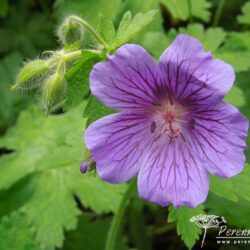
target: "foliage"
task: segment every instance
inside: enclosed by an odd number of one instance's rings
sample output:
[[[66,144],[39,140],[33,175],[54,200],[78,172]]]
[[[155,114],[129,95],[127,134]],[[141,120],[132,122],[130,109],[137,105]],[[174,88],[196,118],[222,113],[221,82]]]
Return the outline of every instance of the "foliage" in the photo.
[[[248,24],[249,26],[250,22],[250,2],[248,2],[243,5],[245,6],[242,6],[242,15],[239,15],[237,18],[238,22],[242,24]]]
[[[193,209],[183,206],[179,208],[175,209],[171,206],[169,208],[168,222],[176,222],[177,226],[176,225],[177,230],[177,234],[181,236],[182,239],[188,248],[191,249],[194,245],[196,241],[201,233],[201,228],[198,227],[193,224],[189,221],[191,217],[195,215],[204,214],[204,207],[201,205]]]
[[[169,0],[161,0],[161,1],[170,12],[172,16],[174,19],[178,19],[178,18],[185,21],[192,18],[193,17],[200,19],[206,22],[208,22],[210,18],[211,13],[209,11],[210,6],[211,8],[211,3],[206,0]]]
[[[93,209],[97,214],[116,210],[122,193],[124,189],[123,186],[117,186],[115,190],[110,185],[100,181],[97,177],[90,173],[82,178],[78,170],[84,150],[83,140],[81,139],[83,127],[87,120],[81,117],[82,104],[80,106],[68,112],[64,115],[52,116],[45,118],[37,108],[31,106],[30,110],[22,112],[16,126],[12,129],[1,139],[0,144],[4,148],[7,144],[9,149],[14,150],[14,152],[3,156],[0,160],[1,167],[0,170],[0,188],[6,190],[25,177],[30,176],[29,180],[22,191],[25,193],[32,193],[27,202],[21,205],[19,210],[25,213],[25,217],[32,226],[35,233],[35,242],[43,249],[53,249],[54,246],[61,247],[63,239],[63,230],[75,229],[77,221],[77,216],[80,212],[76,205],[73,194],[77,196],[85,207]],[[23,137],[22,143],[19,143],[19,136]],[[73,124],[72,119],[77,119]]]

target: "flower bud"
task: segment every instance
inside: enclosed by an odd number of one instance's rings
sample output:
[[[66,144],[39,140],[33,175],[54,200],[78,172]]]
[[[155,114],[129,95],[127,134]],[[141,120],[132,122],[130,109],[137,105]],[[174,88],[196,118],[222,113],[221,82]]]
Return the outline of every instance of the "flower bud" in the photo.
[[[19,88],[24,89],[30,89],[38,87],[41,82],[49,71],[49,67],[47,61],[38,59],[30,62],[25,65],[21,70],[17,76],[16,83],[16,84],[10,89],[15,90]]]
[[[88,171],[89,167],[89,162],[87,161],[83,161],[80,165],[80,172],[84,174]]]
[[[64,96],[66,89],[66,82],[63,74],[56,72],[47,79],[44,86],[43,90],[42,97],[43,102],[47,108],[49,108],[60,101]]]
[[[74,20],[73,20],[69,17],[70,18],[66,18],[62,25],[59,28],[58,32],[58,36],[61,42],[65,45],[70,45],[74,43],[83,39],[84,34],[84,30],[82,25],[78,22]]]

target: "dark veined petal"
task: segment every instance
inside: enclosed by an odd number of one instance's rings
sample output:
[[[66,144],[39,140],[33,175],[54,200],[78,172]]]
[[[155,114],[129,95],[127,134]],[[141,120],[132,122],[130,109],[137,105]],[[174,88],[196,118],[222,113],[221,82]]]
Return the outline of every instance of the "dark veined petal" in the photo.
[[[192,115],[194,119],[192,127],[190,131],[193,146],[197,153],[197,157],[200,157],[208,171],[213,174],[223,178],[233,176],[242,171],[245,161],[244,151],[246,147],[246,143],[245,142],[249,125],[248,120],[233,106],[224,102],[221,102],[215,106],[211,106],[211,108],[203,111],[198,111]]]
[[[150,55],[141,46],[132,44],[126,44],[119,48],[114,55],[108,56],[108,62],[101,62],[96,64],[93,69],[90,76],[90,87],[93,94],[101,101],[110,108],[120,110],[144,109],[152,105],[156,101],[158,101],[157,94],[158,96],[159,89],[157,89],[158,83],[160,81],[158,65],[154,61]]]
[[[213,60],[210,52],[205,52],[199,40],[186,35],[179,35],[169,47],[165,51],[162,55],[159,60],[160,67],[163,78],[162,82],[166,85],[170,92],[179,100],[183,103],[186,103],[192,105],[202,104],[207,105],[209,102],[222,99],[231,87],[235,78],[235,74],[233,68],[229,65],[220,60],[214,59]]]
[[[125,182],[137,174],[139,169],[141,166],[140,160],[142,152],[147,146],[147,141],[150,137],[150,119],[149,114],[119,113],[117,114],[113,114],[100,119],[91,124],[87,129],[85,133],[85,141],[88,148],[91,152],[96,163],[97,172],[102,179],[112,183],[116,183]]]
[[[160,204],[162,206],[166,206],[172,203],[176,207],[183,205],[194,207],[203,202],[206,198],[208,193],[209,181],[208,174],[203,165],[195,156],[190,147],[180,138],[174,140],[170,143],[164,139],[160,142],[156,143],[144,154],[143,159],[142,166],[140,169],[138,177],[138,186],[139,196],[144,199]]]

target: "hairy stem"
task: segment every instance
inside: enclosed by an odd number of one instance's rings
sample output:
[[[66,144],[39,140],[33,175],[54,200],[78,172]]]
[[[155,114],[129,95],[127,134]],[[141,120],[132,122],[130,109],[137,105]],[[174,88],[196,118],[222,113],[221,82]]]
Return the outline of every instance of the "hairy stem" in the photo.
[[[132,190],[134,189],[136,181],[136,179],[135,179],[130,182],[128,187],[125,193],[124,194],[119,206],[118,210],[113,219],[111,226],[109,230],[107,239],[106,246],[105,250],[114,250],[115,241],[117,236],[118,231],[124,215],[129,200],[131,196]]]
[[[70,16],[69,18],[78,22],[84,26],[95,38],[95,39],[109,51],[109,46],[101,37],[94,29],[89,23],[82,19],[78,17],[73,15],[74,16]]]

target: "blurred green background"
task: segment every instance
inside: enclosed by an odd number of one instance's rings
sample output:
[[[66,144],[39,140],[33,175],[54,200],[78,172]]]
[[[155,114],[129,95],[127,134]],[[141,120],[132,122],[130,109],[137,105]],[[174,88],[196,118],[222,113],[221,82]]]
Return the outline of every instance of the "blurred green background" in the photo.
[[[250,2],[242,0],[123,0],[59,0],[55,1],[43,0],[0,0],[0,158],[0,250],[60,249],[93,250],[103,250],[113,214],[116,210],[127,185],[114,186],[101,182],[92,172],[83,178],[79,173],[79,165],[82,159],[84,148],[82,137],[86,119],[82,117],[82,111],[86,104],[85,102],[64,113],[50,115],[46,119],[41,110],[39,93],[31,92],[11,93],[10,87],[15,81],[16,75],[24,61],[40,57],[44,51],[54,50],[60,47],[56,34],[56,30],[61,21],[69,14],[78,14],[97,28],[100,13],[112,19],[117,28],[124,13],[129,10],[134,14],[154,10],[159,11],[155,18],[132,42],[142,44],[156,59],[173,40],[178,33],[185,33],[200,39],[206,50],[211,50],[214,56],[222,59],[234,66],[236,73],[236,81],[226,100],[239,108],[244,115],[250,118]],[[200,242],[194,243],[200,231],[193,226],[183,224],[176,219],[174,223],[167,223],[169,208],[164,208],[139,200],[135,191],[128,209],[123,227],[118,236],[115,249],[163,250],[168,249],[187,249],[187,246],[200,250]],[[220,186],[197,211],[225,216],[231,228],[250,228],[250,178],[225,183],[225,192],[220,193]],[[205,249],[249,249],[250,245],[228,246],[220,246],[215,242],[216,230],[208,233]],[[94,49],[96,44],[89,38],[90,44]],[[248,163],[250,154],[249,148],[246,152]],[[176,225],[178,234],[182,234],[183,242],[176,232]],[[185,236],[185,230],[191,232]]]

